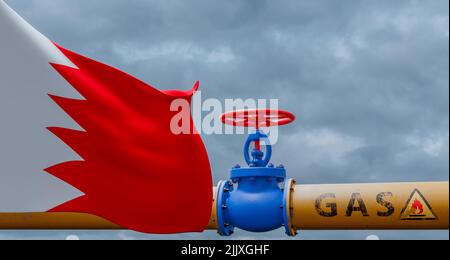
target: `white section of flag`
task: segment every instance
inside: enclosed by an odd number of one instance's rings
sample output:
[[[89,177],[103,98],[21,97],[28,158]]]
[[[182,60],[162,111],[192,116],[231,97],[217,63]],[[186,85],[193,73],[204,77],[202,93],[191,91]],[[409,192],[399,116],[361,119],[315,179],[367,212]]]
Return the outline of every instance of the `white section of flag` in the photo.
[[[81,195],[79,191],[42,170],[60,162],[80,159],[65,145],[45,128],[49,126],[61,126],[80,129],[47,95],[49,93],[62,96],[79,98],[79,94],[50,66],[49,62],[73,66],[71,62],[55,47],[51,41],[37,31],[12,10],[4,1],[0,0],[0,212],[44,212],[58,205]]]

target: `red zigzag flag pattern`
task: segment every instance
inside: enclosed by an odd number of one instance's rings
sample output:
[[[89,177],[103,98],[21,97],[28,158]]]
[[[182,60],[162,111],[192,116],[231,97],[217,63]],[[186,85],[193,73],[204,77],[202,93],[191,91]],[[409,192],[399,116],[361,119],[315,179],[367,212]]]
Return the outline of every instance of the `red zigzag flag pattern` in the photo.
[[[170,105],[173,100],[181,98],[191,102],[191,98],[198,87],[198,81],[191,91],[160,91],[125,73],[57,46],[77,68],[55,64],[51,64],[84,98],[84,100],[72,99],[50,95],[55,102],[82,127],[84,131],[53,127],[47,128],[74,150],[83,160],[77,161],[65,162],[45,170],[80,190],[84,195],[50,210],[50,212],[76,212],[93,214],[104,218],[125,228],[147,233],[171,233],[203,231],[208,224],[212,203],[212,180],[208,156],[199,134],[183,135],[174,135],[170,129],[170,121],[177,112],[170,112]]]

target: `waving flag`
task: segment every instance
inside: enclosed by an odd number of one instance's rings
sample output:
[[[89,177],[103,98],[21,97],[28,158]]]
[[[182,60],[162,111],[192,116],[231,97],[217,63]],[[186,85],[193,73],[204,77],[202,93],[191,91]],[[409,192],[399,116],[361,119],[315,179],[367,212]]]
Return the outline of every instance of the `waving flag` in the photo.
[[[212,181],[207,152],[199,135],[174,135],[170,129],[170,121],[176,112],[170,111],[170,103],[176,99],[185,99],[190,102],[192,96],[198,88],[198,81],[191,91],[160,91],[125,73],[104,64],[87,58],[53,43],[30,26],[4,3],[0,1],[0,116],[1,123],[0,140],[0,212],[78,212],[92,214],[106,219],[124,228],[149,233],[168,233],[202,231],[208,223],[212,204]]]

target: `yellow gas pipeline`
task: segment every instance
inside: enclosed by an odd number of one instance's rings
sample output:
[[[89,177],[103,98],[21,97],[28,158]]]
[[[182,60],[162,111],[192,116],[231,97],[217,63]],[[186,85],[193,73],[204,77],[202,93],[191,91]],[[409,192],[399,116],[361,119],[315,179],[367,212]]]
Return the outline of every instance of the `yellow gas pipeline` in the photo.
[[[449,182],[425,182],[423,183],[395,183],[361,184],[319,185],[296,185],[292,193],[291,216],[293,229],[300,230],[331,229],[449,229]]]
[[[390,183],[368,184],[334,184],[312,185],[292,185],[291,190],[287,199],[290,235],[294,235],[297,230],[324,230],[347,229],[449,229],[449,182],[418,182],[416,183]],[[33,229],[45,230],[64,229],[120,229],[120,227],[102,218],[88,214],[74,213],[0,213],[0,229],[28,230]],[[217,229],[217,221],[215,199],[208,229]]]

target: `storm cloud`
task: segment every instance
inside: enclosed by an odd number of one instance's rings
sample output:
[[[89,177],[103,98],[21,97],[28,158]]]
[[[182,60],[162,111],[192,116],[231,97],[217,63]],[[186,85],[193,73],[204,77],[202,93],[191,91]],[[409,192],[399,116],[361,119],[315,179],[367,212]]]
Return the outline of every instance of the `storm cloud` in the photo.
[[[298,118],[295,124],[281,128],[279,142],[274,148],[274,161],[285,164],[289,174],[301,183],[335,183],[449,180],[449,4],[447,0],[425,1],[411,0],[385,1],[351,0],[341,1],[257,0],[241,1],[237,0],[221,1],[195,0],[188,1],[114,0],[95,1],[45,0],[7,0],[8,4],[41,32],[52,40],[66,47],[124,70],[160,89],[189,89],[196,80],[200,80],[203,98],[277,98],[281,108],[293,112]],[[239,152],[245,136],[203,136],[211,161],[215,182],[226,177],[231,166],[244,161]],[[363,238],[367,232],[306,232],[299,238]],[[382,233],[391,238],[415,237],[420,238],[448,238],[448,233],[416,231],[410,232]],[[213,232],[201,235],[169,236],[169,238],[218,238]],[[277,231],[257,238],[283,238],[283,232]],[[99,233],[98,237],[117,238],[125,233]],[[126,238],[143,238],[138,234],[128,232]],[[238,232],[245,238],[249,233]]]

